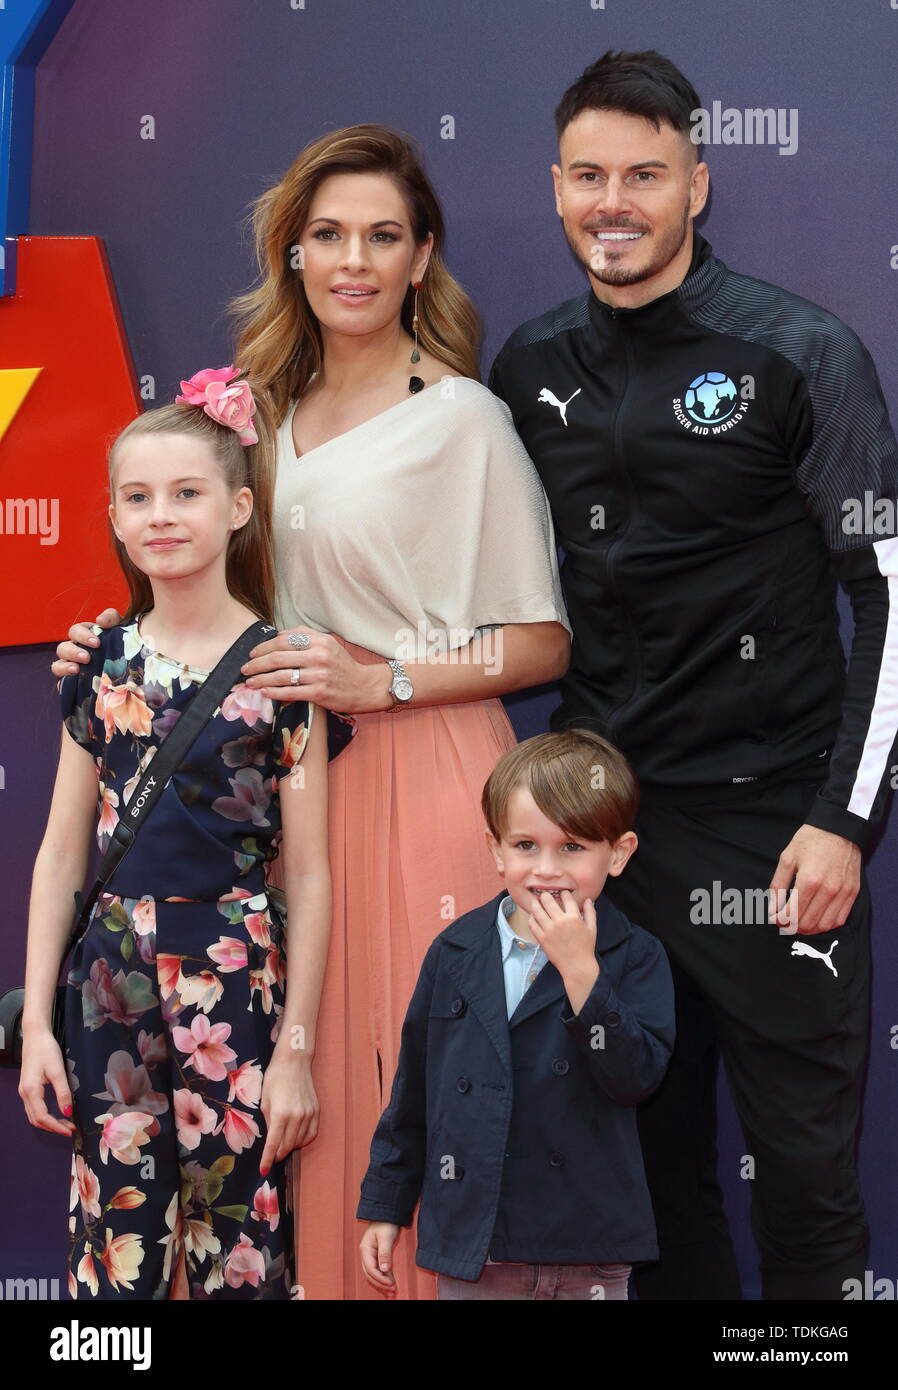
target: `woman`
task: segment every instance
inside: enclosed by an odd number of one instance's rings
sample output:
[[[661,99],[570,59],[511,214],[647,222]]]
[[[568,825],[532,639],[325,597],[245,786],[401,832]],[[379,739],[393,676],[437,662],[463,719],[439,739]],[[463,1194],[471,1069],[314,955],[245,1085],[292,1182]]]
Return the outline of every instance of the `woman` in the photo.
[[[361,1274],[355,1209],[372,1136],[395,1071],[402,1020],[426,947],[448,922],[501,890],[479,809],[483,784],[499,757],[517,741],[499,695],[556,679],[568,668],[570,632],[559,585],[552,524],[545,493],[504,405],[477,381],[478,315],[442,261],[443,222],[439,204],[409,140],[377,124],[336,131],[309,145],[255,207],[255,234],[262,282],[234,304],[243,326],[234,357],[257,390],[267,388],[279,423],[274,505],[279,631],[244,668],[248,683],[283,701],[301,698],[350,716],[358,726],[349,748],[329,765],[329,823],[333,902],[332,940],[318,1026],[315,1081],[321,1108],[320,1130],[296,1166],[297,1272],[301,1295],[313,1299],[376,1298]],[[415,1239],[403,1235],[394,1265],[401,1298],[435,1298],[435,1276],[415,1266]],[[90,630],[79,623],[59,649],[54,674],[67,674]],[[108,609],[98,620],[109,626],[119,615]]]

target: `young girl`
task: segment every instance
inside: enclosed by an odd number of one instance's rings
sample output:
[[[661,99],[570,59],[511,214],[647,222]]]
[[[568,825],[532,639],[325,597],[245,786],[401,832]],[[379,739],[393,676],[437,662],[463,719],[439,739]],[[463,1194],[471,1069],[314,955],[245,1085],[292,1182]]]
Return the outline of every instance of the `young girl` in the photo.
[[[48,826],[34,868],[30,905],[20,1093],[32,1125],[73,1138],[69,1236],[69,1290],[72,1298],[289,1298],[294,1277],[289,1155],[317,1133],[318,1105],[310,1072],[332,910],[326,827],[326,764],[355,733],[355,723],[301,700],[282,705],[238,680],[200,733],[103,892],[70,962],[65,1015],[65,1061],[50,1028],[51,1003],[76,891],[83,887],[93,826],[102,852],[144,769],[222,655],[259,618],[271,623],[273,584],[271,544],[272,433],[265,409],[233,368],[198,372],[172,404],[140,415],[120,433],[109,452],[110,525],[132,600],[121,624],[102,631],[89,663],[61,683],[62,743]],[[283,846],[285,895],[266,885],[265,865]],[[64,1117],[50,1114],[43,1095],[49,1083]],[[285,950],[287,905],[292,939]]]

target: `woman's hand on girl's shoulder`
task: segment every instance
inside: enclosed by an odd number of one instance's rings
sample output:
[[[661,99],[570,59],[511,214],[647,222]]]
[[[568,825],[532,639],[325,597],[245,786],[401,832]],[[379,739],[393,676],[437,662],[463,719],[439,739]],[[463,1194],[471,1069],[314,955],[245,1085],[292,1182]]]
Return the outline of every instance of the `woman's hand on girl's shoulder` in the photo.
[[[90,659],[90,652],[84,649],[98,646],[99,639],[94,635],[90,623],[80,622],[69,627],[69,640],[64,640],[57,645],[57,658],[51,665],[51,672],[59,679],[69,674],[77,673],[79,667]],[[96,624],[105,630],[113,627],[122,622],[122,615],[114,608],[107,608],[96,619]]]

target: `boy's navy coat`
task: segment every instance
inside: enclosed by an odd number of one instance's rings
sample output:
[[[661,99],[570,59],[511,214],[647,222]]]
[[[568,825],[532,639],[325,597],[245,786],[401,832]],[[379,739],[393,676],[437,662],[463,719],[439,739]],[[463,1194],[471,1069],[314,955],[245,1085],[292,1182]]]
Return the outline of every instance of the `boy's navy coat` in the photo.
[[[410,1225],[419,1199],[417,1264],[468,1281],[478,1277],[486,1260],[544,1263],[629,1263],[658,1257],[656,1233],[636,1129],[635,1105],[659,1085],[674,1042],[674,1002],[670,968],[660,942],[628,919],[601,894],[596,902],[598,978],[579,1015],[573,1017],[560,972],[548,960],[508,1020],[497,915],[504,890],[490,902],[467,913],[436,937],[426,954],[406,1016],[391,1097],[375,1132],[356,1217]]]

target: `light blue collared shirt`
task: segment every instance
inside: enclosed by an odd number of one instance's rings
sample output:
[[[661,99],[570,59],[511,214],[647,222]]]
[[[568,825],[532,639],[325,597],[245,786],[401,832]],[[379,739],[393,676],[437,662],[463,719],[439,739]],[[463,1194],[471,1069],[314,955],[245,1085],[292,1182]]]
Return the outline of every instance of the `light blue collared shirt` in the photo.
[[[497,925],[500,936],[507,1011],[508,1019],[513,1014],[524,994],[547,961],[547,957],[541,946],[518,937],[507,920],[516,911],[516,905],[512,897],[506,894],[501,901],[497,915]]]

